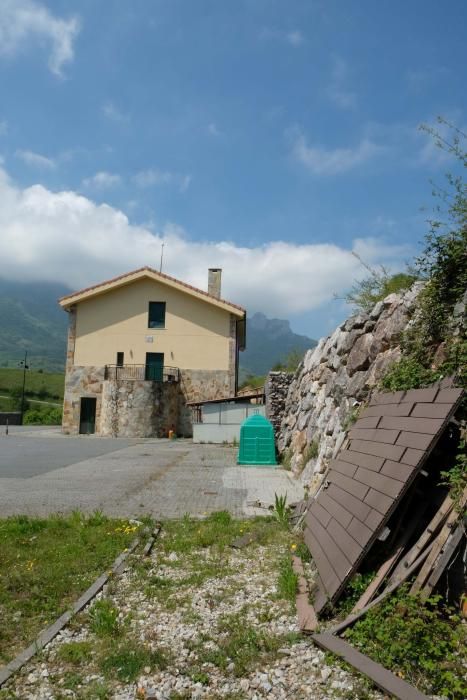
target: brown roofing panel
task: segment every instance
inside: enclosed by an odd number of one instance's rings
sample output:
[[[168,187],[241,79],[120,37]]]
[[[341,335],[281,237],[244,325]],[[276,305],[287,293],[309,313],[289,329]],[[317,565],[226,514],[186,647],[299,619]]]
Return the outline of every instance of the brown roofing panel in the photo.
[[[457,389],[441,389],[437,386],[425,389],[376,395],[371,399],[370,405],[350,432],[350,439],[332,462],[325,482],[309,508],[305,518],[305,540],[317,564],[319,585],[315,603],[319,612],[327,600],[335,600],[384,526],[400,499],[415,477],[459,402],[462,392]]]
[[[417,449],[425,451],[429,446],[433,439],[433,436],[429,434],[425,434],[414,432],[401,432],[396,442],[397,446],[401,446],[400,445]]]
[[[443,419],[432,418],[400,417],[385,416],[381,418],[380,428],[390,428],[396,430],[404,430],[412,432],[426,433],[427,434],[432,435],[436,434],[443,424]],[[380,431],[377,432],[392,432],[388,430]]]
[[[326,491],[326,493],[351,513],[363,521],[369,515],[371,508],[359,499],[353,496],[335,484],[331,484]]]
[[[376,394],[372,396],[370,402],[370,406],[385,404],[399,403],[402,399],[405,393],[404,391],[396,391],[398,392]]]
[[[355,451],[382,457],[390,459],[399,460],[405,449],[401,446],[389,445],[370,441],[352,440],[349,448]]]
[[[381,443],[393,444],[395,443],[401,429],[389,430],[379,428],[371,429],[358,429],[352,428],[349,432],[350,439],[371,441]]]
[[[384,462],[385,461],[383,457],[379,457],[372,455],[365,454],[361,452],[354,452],[351,450],[343,450],[339,455],[339,462],[343,461],[348,462],[356,466],[360,466],[377,471],[379,472]]]
[[[407,391],[405,395],[401,401],[405,403],[408,402],[424,402],[431,403],[434,401],[437,394],[439,390],[438,386],[422,389],[415,389]]]
[[[434,403],[436,404],[426,403],[417,403],[414,408],[410,414],[411,417],[429,418],[433,418],[444,419],[450,412],[451,408],[451,404]]]
[[[395,404],[380,404],[366,408],[362,413],[362,418],[367,417],[380,417],[383,415],[387,416],[391,415],[396,416],[406,416],[410,415],[414,404],[412,403],[397,403]]]
[[[354,478],[358,481],[379,491],[382,493],[394,498],[398,495],[403,487],[403,483],[393,478],[359,467]]]

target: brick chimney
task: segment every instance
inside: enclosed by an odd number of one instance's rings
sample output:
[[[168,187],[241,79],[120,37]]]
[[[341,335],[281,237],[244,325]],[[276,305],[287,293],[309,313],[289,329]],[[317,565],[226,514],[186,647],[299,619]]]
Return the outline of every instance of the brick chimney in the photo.
[[[221,294],[221,282],[222,268],[209,268],[208,275],[208,293],[216,298],[220,298]]]

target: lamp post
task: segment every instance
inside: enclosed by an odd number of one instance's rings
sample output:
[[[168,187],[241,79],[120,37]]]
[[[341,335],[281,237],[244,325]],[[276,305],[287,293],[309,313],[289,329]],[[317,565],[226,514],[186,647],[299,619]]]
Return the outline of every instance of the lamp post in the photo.
[[[21,425],[23,425],[24,407],[25,386],[26,376],[26,370],[30,368],[27,364],[27,351],[25,351],[24,361],[22,361],[18,364],[23,367],[23,381],[22,385],[21,406]]]

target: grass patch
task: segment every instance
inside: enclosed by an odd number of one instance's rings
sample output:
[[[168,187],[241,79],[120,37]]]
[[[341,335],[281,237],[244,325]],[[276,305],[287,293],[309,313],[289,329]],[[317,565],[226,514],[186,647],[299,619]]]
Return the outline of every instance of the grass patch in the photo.
[[[424,601],[419,595],[409,596],[407,586],[403,586],[398,592],[371,610],[352,627],[347,630],[345,635],[354,646],[422,691],[431,694],[441,695],[453,700],[467,697],[467,677],[465,663],[467,656],[467,629],[460,619],[450,611],[441,607],[441,597],[436,595]]]
[[[92,643],[85,641],[81,642],[73,642],[65,643],[59,646],[57,654],[58,658],[64,662],[76,665],[82,665],[90,661],[92,657]]]
[[[278,579],[277,583],[278,595],[291,603],[292,606],[296,606],[295,605],[298,582],[298,575],[293,571],[291,558],[289,555],[285,555],[280,563]]]
[[[110,678],[115,676],[120,680],[126,682],[133,682],[140,674],[143,668],[147,666],[152,670],[156,669],[163,670],[169,665],[169,656],[164,650],[158,649],[154,650],[143,644],[132,641],[128,641],[110,649],[108,653],[102,657],[100,665],[102,671]]]
[[[100,637],[113,636],[119,634],[120,630],[119,620],[118,617],[119,613],[116,607],[107,599],[103,599],[95,601],[89,611],[90,630]]]
[[[59,401],[63,399],[64,389],[64,373],[51,373],[29,369],[26,374],[26,396],[33,397],[44,400]],[[22,386],[23,376],[23,370],[14,368],[0,368],[0,394],[8,394]]]
[[[98,512],[87,517],[77,512],[65,517],[53,516],[45,519],[17,516],[0,520],[0,632],[0,662],[7,662],[22,648],[31,642],[41,629],[54,621],[106,569],[135,536],[135,527],[124,520],[110,520]]]

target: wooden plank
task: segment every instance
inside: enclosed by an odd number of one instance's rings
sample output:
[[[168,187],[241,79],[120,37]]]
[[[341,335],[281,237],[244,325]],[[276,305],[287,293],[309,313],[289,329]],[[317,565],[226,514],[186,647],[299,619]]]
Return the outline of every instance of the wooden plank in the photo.
[[[375,598],[367,605],[363,609],[356,613],[352,613],[343,621],[339,623],[329,630],[331,634],[337,634],[353,624],[370,610],[391,594],[421,566],[430,553],[433,545],[431,543],[419,556],[405,572],[403,578],[399,581],[387,586],[382,593]]]
[[[331,497],[351,513],[362,521],[364,521],[371,511],[370,506],[366,504],[359,499],[353,496],[335,484],[331,484],[327,490],[328,495]]]
[[[410,415],[412,417],[434,418],[445,419],[452,409],[452,404],[438,403],[417,403],[414,407]]]
[[[429,596],[435,586],[438,582],[445,569],[448,565],[456,549],[465,533],[464,523],[460,523],[449,538],[427,582],[422,590],[423,595]]]
[[[292,562],[293,570],[298,577],[297,586],[296,605],[299,627],[302,632],[312,632],[317,628],[318,622],[315,609],[309,601],[309,594],[307,582],[304,575],[302,560],[296,556],[292,556]]]
[[[410,415],[415,403],[397,403],[395,404],[390,404],[370,406],[361,413],[362,417],[380,417],[384,415],[402,416],[406,416]]]
[[[444,422],[444,419],[434,418],[398,417],[384,416],[381,420],[381,427],[388,429],[386,432],[391,432],[391,429],[398,430],[404,430],[409,432],[424,433],[422,434],[434,435],[440,430]]]
[[[363,609],[369,603],[376,593],[378,589],[397,561],[404,548],[400,545],[395,551],[379,568],[374,578],[355,605],[351,613],[355,613]]]
[[[396,442],[396,446],[404,446],[426,451],[434,439],[433,435],[430,435],[413,432],[401,432]]]
[[[385,461],[383,457],[378,457],[373,455],[365,454],[361,452],[355,452],[351,450],[342,450],[339,454],[338,458],[341,462],[343,461],[348,462],[356,466],[361,466],[375,471],[379,471],[383,465]]]
[[[415,560],[423,549],[429,542],[441,526],[444,521],[448,516],[453,506],[453,502],[448,494],[443,501],[440,507],[418,540],[406,554],[393,573],[389,583],[394,583]]]
[[[314,634],[312,638],[318,646],[333,653],[344,660],[364,675],[369,678],[380,688],[385,692],[400,700],[428,700],[428,697],[419,691],[414,687],[357,650],[345,641],[328,633],[323,633],[319,634]]]
[[[380,427],[381,428],[365,429],[360,429],[352,428],[349,432],[349,436],[351,440],[361,440],[370,441],[378,443],[383,443],[391,445],[395,443],[401,429],[392,430],[394,429],[387,430]]]
[[[448,516],[444,525],[437,537],[435,539],[430,554],[418,575],[411,588],[411,593],[416,593],[424,586],[433,568],[435,562],[446,543],[450,535],[454,525],[460,516],[458,510],[452,509]],[[461,511],[467,503],[467,487],[463,493],[458,506]]]
[[[354,451],[395,460],[398,461],[404,452],[404,448],[402,446],[394,445],[389,445],[381,443],[376,443],[371,441],[353,440],[351,442],[350,449]]]

